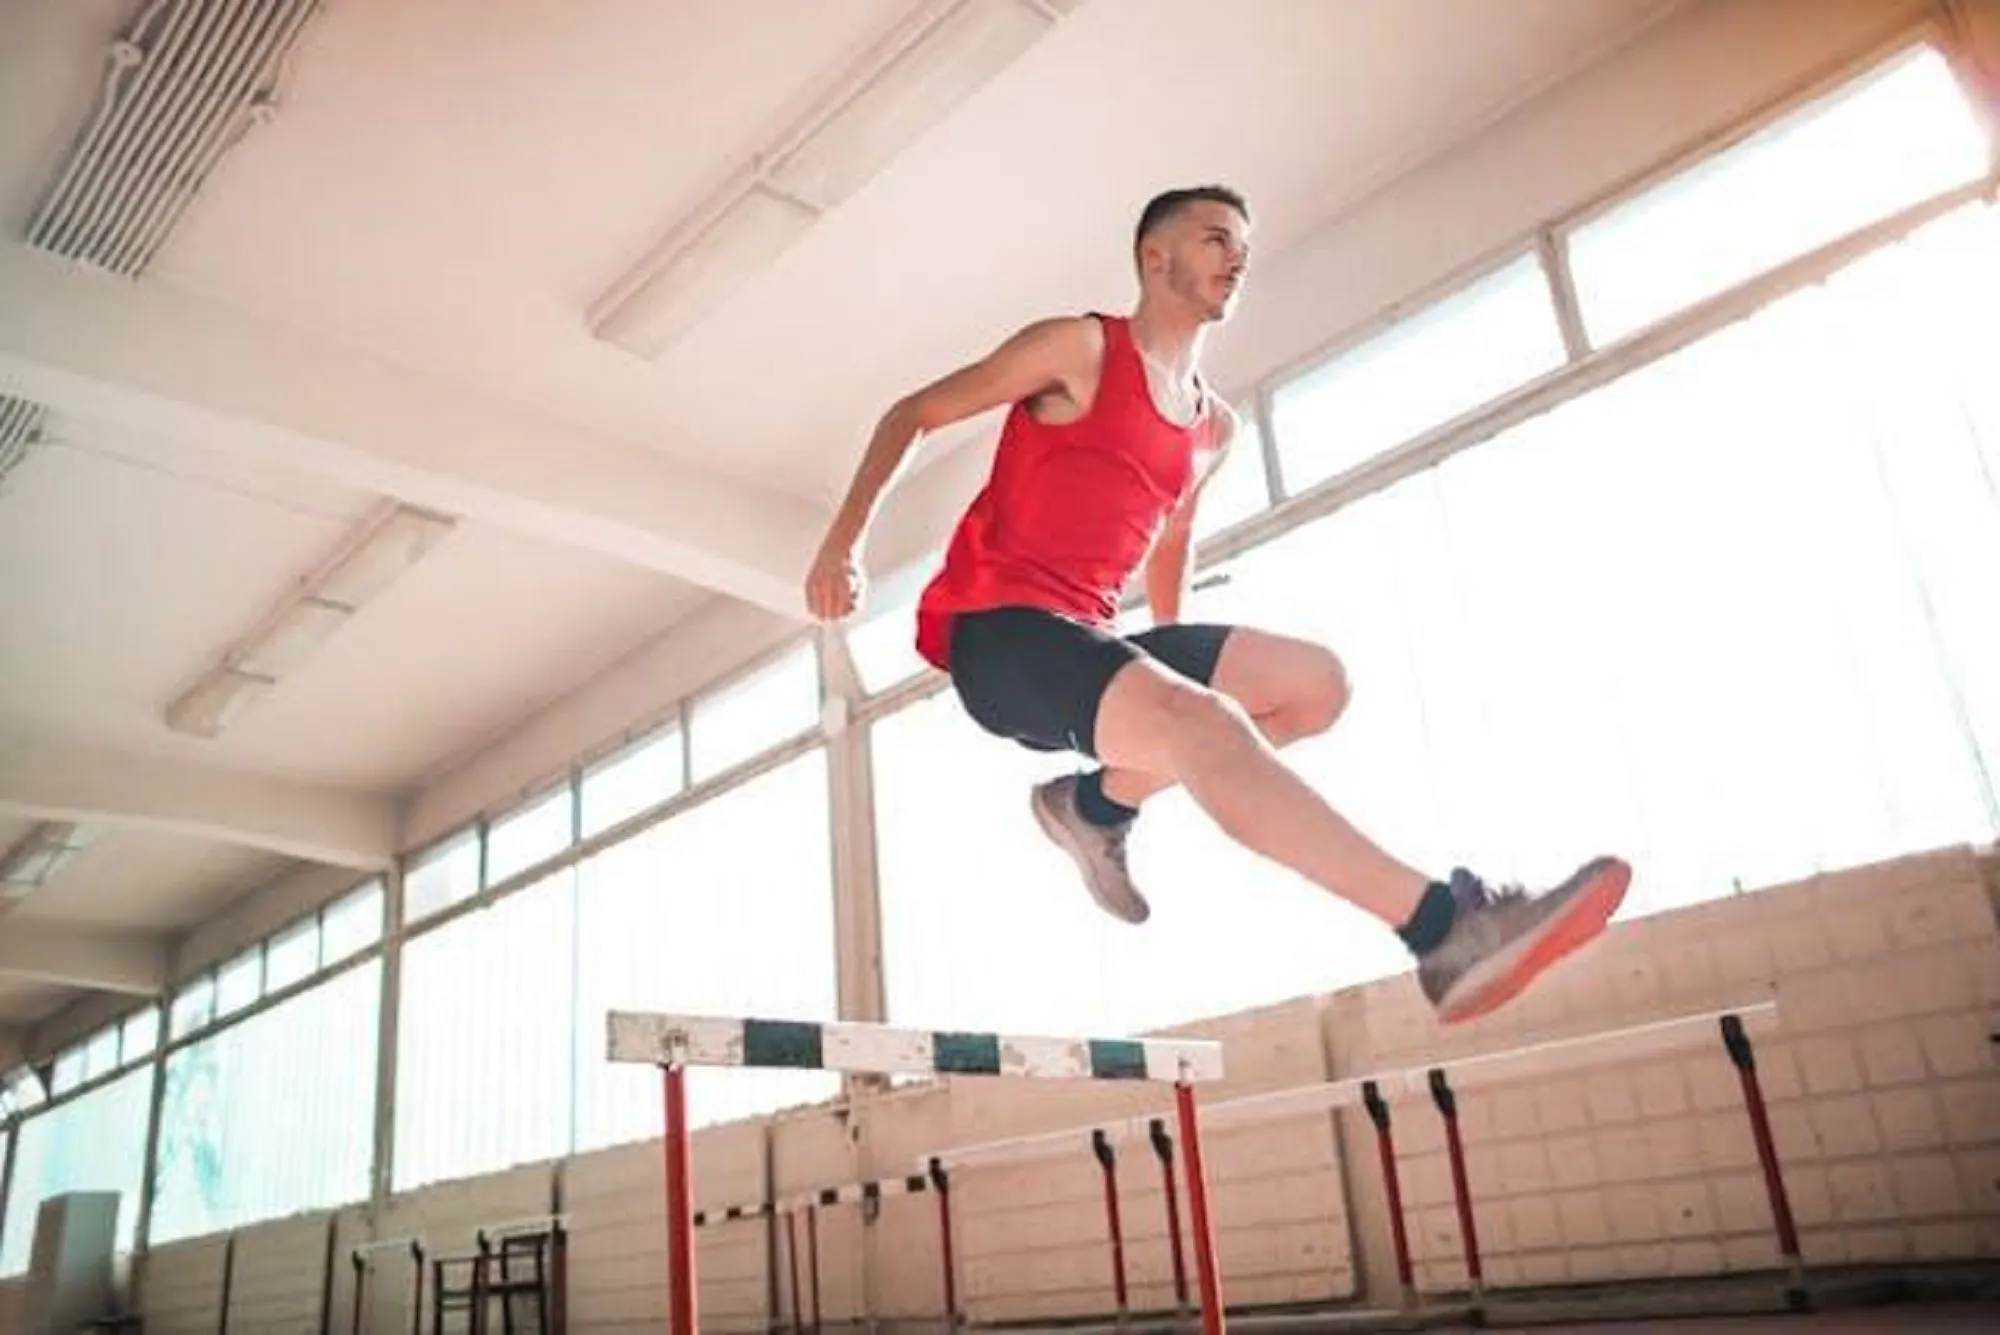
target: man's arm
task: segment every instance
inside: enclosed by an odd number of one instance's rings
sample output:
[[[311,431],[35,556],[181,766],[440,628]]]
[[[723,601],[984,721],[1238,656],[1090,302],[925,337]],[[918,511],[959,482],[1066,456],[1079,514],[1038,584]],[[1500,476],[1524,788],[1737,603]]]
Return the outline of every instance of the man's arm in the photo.
[[[1169,517],[1161,535],[1148,557],[1145,574],[1146,597],[1154,625],[1171,624],[1180,620],[1190,586],[1193,561],[1193,529],[1201,497],[1210,481],[1220,472],[1236,439],[1238,421],[1232,409],[1218,399],[1216,404],[1219,415],[1219,443],[1215,458],[1186,499]]]
[[[827,621],[849,614],[857,603],[859,572],[854,557],[873,522],[882,499],[922,436],[1002,405],[1068,386],[1095,358],[1101,346],[1101,332],[1095,321],[1085,317],[1064,317],[1037,322],[1021,329],[977,362],[968,364],[900,399],[879,419],[844,499],[827,531],[807,581],[807,603],[814,616]]]

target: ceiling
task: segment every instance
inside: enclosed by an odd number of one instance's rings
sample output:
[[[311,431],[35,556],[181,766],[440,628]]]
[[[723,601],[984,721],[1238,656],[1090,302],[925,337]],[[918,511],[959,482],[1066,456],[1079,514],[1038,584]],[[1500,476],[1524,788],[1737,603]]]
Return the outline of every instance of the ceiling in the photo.
[[[22,244],[29,222],[98,102],[108,45],[142,10],[134,0],[23,0],[0,9],[0,387],[51,404],[45,439],[0,485],[0,853],[51,812],[92,821],[99,838],[11,911],[0,900],[0,938],[45,931],[139,933],[160,948],[317,848],[262,806],[389,822],[425,784],[705,606],[733,597],[787,610],[802,562],[883,406],[1036,314],[1130,303],[1126,237],[1136,205],[1162,184],[1220,178],[1253,197],[1260,253],[1275,253],[1349,203],[1659,16],[1664,0],[1243,0],[1083,0],[1037,43],[661,357],[646,361],[592,336],[586,312],[607,286],[911,15],[918,0],[599,0],[555,6],[523,0],[349,0],[319,7],[287,59],[275,115],[223,155],[136,282],[81,275]],[[170,730],[164,709],[388,500],[440,510],[457,521],[440,542],[253,709],[212,739]],[[0,959],[0,1026],[27,1024],[97,985],[85,967],[60,984],[24,980]]]

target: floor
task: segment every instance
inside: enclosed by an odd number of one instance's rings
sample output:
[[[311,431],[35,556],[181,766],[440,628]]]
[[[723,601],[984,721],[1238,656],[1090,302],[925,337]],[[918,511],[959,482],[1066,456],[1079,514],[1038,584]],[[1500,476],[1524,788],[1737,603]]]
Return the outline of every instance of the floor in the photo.
[[[1568,1335],[1797,1335],[1834,1333],[1857,1335],[2000,1335],[2000,1303],[1982,1304],[1897,1304],[1809,1314],[1572,1324],[1542,1328]]]

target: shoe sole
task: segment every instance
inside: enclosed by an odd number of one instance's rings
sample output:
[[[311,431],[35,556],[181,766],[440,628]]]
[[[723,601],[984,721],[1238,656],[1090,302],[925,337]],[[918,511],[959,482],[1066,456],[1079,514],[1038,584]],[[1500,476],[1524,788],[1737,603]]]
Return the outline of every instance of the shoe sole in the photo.
[[[1048,812],[1041,794],[1037,792],[1031,795],[1030,805],[1035,819],[1045,835],[1077,863],[1081,872],[1090,861],[1077,847],[1067,829]],[[1099,892],[1094,878],[1085,871],[1083,877],[1086,889],[1093,901],[1106,913],[1123,922],[1134,925],[1142,924],[1150,915],[1150,908],[1142,901],[1130,908],[1122,908],[1110,902]]]
[[[1632,868],[1623,861],[1609,858],[1577,894],[1568,908],[1533,941],[1524,953],[1492,978],[1460,998],[1450,998],[1440,1008],[1440,1022],[1449,1025],[1464,1023],[1488,1014],[1516,997],[1547,969],[1600,936],[1623,900],[1631,882]]]

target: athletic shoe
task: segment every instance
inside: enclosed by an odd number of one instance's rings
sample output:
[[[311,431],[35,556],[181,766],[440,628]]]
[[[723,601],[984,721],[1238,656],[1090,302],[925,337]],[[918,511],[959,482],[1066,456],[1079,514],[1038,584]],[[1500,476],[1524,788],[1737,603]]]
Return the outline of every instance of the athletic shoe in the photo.
[[[1098,826],[1085,819],[1076,804],[1078,776],[1071,774],[1043,783],[1031,791],[1031,810],[1044,833],[1076,862],[1091,896],[1106,912],[1127,923],[1140,924],[1149,917],[1151,907],[1130,881],[1126,845],[1132,821],[1111,827]]]
[[[1450,931],[1441,943],[1419,959],[1419,984],[1445,1024],[1456,1024],[1484,1015],[1515,997],[1548,968],[1597,937],[1622,902],[1632,875],[1630,866],[1617,858],[1600,857],[1585,864],[1561,884],[1536,896],[1512,885],[1493,891],[1468,870],[1454,870],[1450,883],[1457,912]]]

